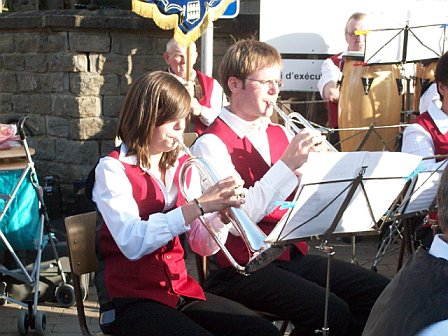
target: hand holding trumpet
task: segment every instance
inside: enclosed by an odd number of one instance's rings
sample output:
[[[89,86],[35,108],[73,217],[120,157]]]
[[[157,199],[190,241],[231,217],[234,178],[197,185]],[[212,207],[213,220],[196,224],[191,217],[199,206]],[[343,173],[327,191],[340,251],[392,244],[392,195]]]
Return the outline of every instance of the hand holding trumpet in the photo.
[[[224,179],[223,179],[204,191],[202,195],[197,199],[201,205],[205,213],[209,213],[226,209],[230,207],[239,207],[245,203],[246,188],[243,188],[244,181],[238,178],[230,176]]]
[[[325,143],[325,136],[322,136],[320,132],[314,130],[304,129],[295,135],[286,149],[281,158],[281,159],[290,169],[294,171],[299,168],[307,161],[309,152],[324,152],[329,150]]]

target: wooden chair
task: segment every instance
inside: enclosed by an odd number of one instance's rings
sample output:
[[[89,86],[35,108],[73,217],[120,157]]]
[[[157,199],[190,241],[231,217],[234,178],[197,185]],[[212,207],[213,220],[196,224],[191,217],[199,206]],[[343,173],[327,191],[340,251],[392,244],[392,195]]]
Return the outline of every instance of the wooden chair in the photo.
[[[86,322],[81,285],[81,275],[93,273],[98,269],[98,263],[95,251],[95,233],[97,213],[94,211],[92,212],[76,215],[65,218],[65,225],[67,237],[67,244],[69,256],[74,291],[79,325],[83,336],[92,336],[89,330]],[[101,333],[99,335],[106,335]]]
[[[209,258],[207,257],[201,256],[195,253],[196,268],[198,275],[198,281],[200,284],[202,286],[209,272]],[[262,311],[255,311],[260,315],[270,321],[277,324],[277,323],[281,324],[279,326],[280,335],[284,336],[289,325],[289,321],[285,320],[274,314]]]

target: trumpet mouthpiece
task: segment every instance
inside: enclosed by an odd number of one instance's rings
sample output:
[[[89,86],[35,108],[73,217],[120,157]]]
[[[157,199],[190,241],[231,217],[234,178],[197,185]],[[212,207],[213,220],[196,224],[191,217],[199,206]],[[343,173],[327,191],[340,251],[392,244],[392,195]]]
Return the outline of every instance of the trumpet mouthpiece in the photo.
[[[193,156],[189,148],[184,144],[182,139],[178,138],[175,138],[176,142],[178,143],[181,148],[181,150],[191,158],[193,158]]]

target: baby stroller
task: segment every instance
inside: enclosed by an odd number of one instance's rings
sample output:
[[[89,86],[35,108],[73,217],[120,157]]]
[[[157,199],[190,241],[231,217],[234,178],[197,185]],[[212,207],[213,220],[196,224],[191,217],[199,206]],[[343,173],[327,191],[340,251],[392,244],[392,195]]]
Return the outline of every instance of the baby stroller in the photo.
[[[41,259],[43,250],[49,241],[55,257],[55,262],[47,267],[57,267],[57,271],[62,278],[61,290],[66,292],[66,279],[57,252],[49,224],[49,220],[43,197],[42,189],[39,185],[37,176],[31,156],[34,150],[28,147],[25,131],[26,116],[19,120],[17,126],[20,137],[21,147],[0,151],[0,202],[0,252],[13,261],[6,265],[0,264],[0,275],[2,279],[0,285],[0,303],[11,302],[26,308],[21,310],[18,321],[18,330],[21,335],[25,335],[30,328],[35,330],[38,335],[43,335],[46,327],[46,315],[37,308],[41,288],[39,288],[42,267]],[[8,294],[8,285],[3,279],[13,279],[30,287],[32,299],[21,301]],[[18,251],[31,251],[36,255],[33,264],[26,266],[19,255]]]

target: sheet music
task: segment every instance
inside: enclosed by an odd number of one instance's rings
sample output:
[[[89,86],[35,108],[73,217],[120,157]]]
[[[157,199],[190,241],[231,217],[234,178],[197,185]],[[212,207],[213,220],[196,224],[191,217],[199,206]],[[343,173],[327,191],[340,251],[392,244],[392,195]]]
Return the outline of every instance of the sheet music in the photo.
[[[434,171],[425,171],[418,174],[415,177],[412,185],[407,192],[403,200],[402,206],[398,208],[397,212],[403,214],[409,214],[427,211],[431,209],[435,200],[440,179],[443,173],[443,170],[438,170]]]
[[[302,167],[303,177],[295,198],[295,206],[289,210],[267,238],[266,241],[271,243],[279,241],[295,241],[309,237],[324,234],[331,225],[346,196],[351,185],[361,170],[365,167],[362,183],[366,192],[365,196],[360,185],[357,190],[333,233],[345,233],[369,231],[385,213],[403,189],[408,177],[421,162],[421,156],[398,152],[332,152],[330,153],[310,153],[307,163]]]
[[[373,30],[369,31],[366,37],[365,62],[371,64],[385,64],[392,63],[411,62],[428,59],[434,59],[440,57],[446,50],[446,29],[444,24],[432,24],[427,26],[415,27],[392,28]],[[405,31],[408,37],[405,40]]]

